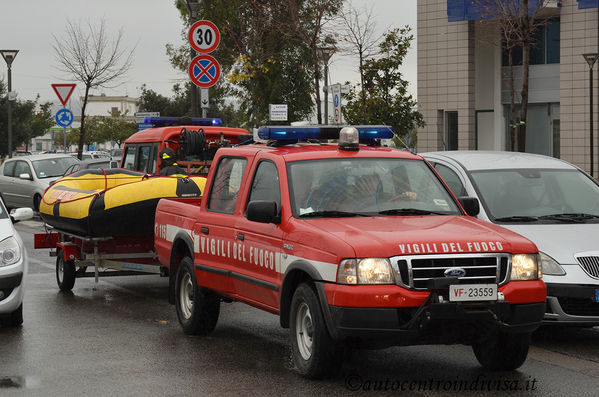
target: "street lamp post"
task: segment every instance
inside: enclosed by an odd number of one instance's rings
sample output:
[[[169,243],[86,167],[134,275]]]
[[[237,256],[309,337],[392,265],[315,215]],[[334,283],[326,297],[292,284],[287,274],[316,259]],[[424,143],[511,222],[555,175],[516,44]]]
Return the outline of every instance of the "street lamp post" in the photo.
[[[194,24],[197,19],[197,15],[200,5],[201,0],[184,0],[184,3],[187,8],[190,16],[190,26]],[[198,105],[199,101],[198,94],[198,87],[193,83],[190,85],[191,89],[190,95],[191,99],[192,117],[198,116]],[[191,59],[192,60],[196,57],[196,53],[194,49],[190,47]]]
[[[12,124],[11,93],[12,89],[11,74],[11,67],[12,63],[18,52],[18,50],[0,50],[0,52],[7,64],[8,70],[7,78],[8,82],[7,103],[8,121],[8,154],[9,158],[12,157]]]
[[[586,53],[582,54],[589,66],[589,87],[590,91],[589,95],[590,103],[590,141],[590,174],[593,178],[594,155],[593,124],[593,66],[599,57],[599,53]]]
[[[333,47],[320,47],[319,50],[324,62],[324,85],[323,90],[325,95],[324,120],[324,124],[328,126],[328,103],[329,105],[328,96],[328,64],[331,57],[337,48]]]

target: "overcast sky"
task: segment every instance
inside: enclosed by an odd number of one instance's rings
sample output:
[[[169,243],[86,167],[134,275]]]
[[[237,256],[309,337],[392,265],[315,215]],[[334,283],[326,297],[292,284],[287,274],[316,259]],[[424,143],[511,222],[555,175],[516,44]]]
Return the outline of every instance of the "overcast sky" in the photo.
[[[54,36],[65,37],[65,22],[69,19],[76,22],[89,19],[93,22],[102,18],[106,20],[107,29],[111,34],[123,27],[125,44],[129,48],[136,46],[133,67],[118,88],[92,92],[96,94],[139,96],[141,84],[165,96],[171,96],[173,83],[187,80],[188,76],[171,68],[164,46],[168,43],[179,45],[183,43],[181,36],[182,22],[174,5],[174,0],[103,0],[99,1],[83,0],[0,0],[0,49],[15,49],[20,50],[12,66],[12,86],[20,100],[34,99],[38,93],[42,100],[56,101],[56,96],[51,87],[51,83],[77,83],[72,78],[60,72],[52,46]],[[382,34],[386,29],[409,25],[416,33],[416,0],[352,0],[357,8],[372,8],[377,28]],[[346,56],[335,55],[331,60],[330,72],[331,82],[358,81],[357,61]],[[404,64],[404,76],[410,83],[410,90],[415,96],[416,88],[416,40]],[[0,65],[0,76],[6,83],[7,75],[6,64],[1,60]],[[80,82],[73,95],[81,96],[83,92]]]

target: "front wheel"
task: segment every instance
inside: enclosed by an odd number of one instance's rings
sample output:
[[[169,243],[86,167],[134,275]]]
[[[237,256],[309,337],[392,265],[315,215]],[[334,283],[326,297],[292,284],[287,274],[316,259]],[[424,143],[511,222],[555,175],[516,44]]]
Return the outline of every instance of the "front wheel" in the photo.
[[[74,285],[76,276],[76,271],[74,261],[65,261],[64,256],[62,250],[58,250],[57,254],[56,265],[56,278],[58,286],[61,291],[71,291]]]
[[[198,286],[192,261],[188,256],[181,261],[177,275],[176,281],[175,302],[177,316],[185,334],[192,335],[208,335],[213,331],[217,323],[220,311],[220,297],[212,291],[206,288]]]
[[[480,364],[484,367],[491,370],[513,370],[518,368],[526,361],[530,343],[530,333],[523,333],[511,334],[499,332],[492,337],[479,342],[473,346],[473,350],[476,357]]]
[[[304,283],[299,285],[293,295],[290,313],[290,340],[294,364],[301,375],[311,379],[323,378],[334,374],[335,370],[339,368],[339,361],[342,352],[341,345],[332,339],[328,332],[316,293],[310,286]]]

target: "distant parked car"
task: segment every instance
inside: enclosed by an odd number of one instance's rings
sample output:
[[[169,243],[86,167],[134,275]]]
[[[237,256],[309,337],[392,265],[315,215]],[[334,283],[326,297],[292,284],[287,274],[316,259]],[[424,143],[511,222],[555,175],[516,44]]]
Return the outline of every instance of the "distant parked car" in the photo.
[[[111,168],[111,160],[107,158],[104,159],[86,160],[73,164],[65,171],[64,176],[80,170],[87,169],[99,169],[101,168],[106,169]]]
[[[82,159],[80,160],[88,160],[102,158],[110,158],[110,154],[106,152],[100,151],[86,151],[82,152]],[[78,153],[74,152],[76,153],[70,153],[73,157],[77,158]]]
[[[24,282],[27,272],[28,263],[26,251],[22,240],[13,226],[13,222],[29,219],[33,216],[33,211],[28,208],[17,208],[10,217],[6,209],[0,198],[0,325],[11,326],[15,327],[21,325],[23,321],[23,314],[22,305],[24,293]]]
[[[446,151],[420,154],[432,164],[456,196],[466,196],[477,197],[481,204],[478,218],[500,225],[526,237],[535,243],[539,248],[544,280],[547,286],[547,302],[544,322],[588,326],[599,326],[599,221],[599,183],[574,165],[558,159],[534,154],[506,152],[464,151]]]
[[[120,164],[123,152],[123,149],[119,148],[115,149],[112,149],[110,153],[110,156],[112,161],[118,163],[117,168]]]
[[[26,156],[33,154],[29,151],[17,151],[13,153],[13,157]]]
[[[45,190],[50,183],[63,176],[66,169],[72,165],[80,161],[67,154],[41,154],[8,159],[0,166],[0,193],[5,203],[6,207],[10,208],[23,207],[28,207],[38,211],[40,201]]]

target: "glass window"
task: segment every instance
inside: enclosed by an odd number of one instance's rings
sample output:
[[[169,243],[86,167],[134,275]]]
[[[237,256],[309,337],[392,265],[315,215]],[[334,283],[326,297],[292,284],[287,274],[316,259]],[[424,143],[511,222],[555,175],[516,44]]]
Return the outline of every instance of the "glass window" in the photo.
[[[33,167],[38,178],[45,178],[61,176],[63,175],[67,168],[73,164],[77,164],[79,161],[71,156],[64,157],[52,158],[41,160],[33,161]]]
[[[280,183],[277,169],[274,163],[267,161],[263,161],[258,166],[253,181],[248,202],[256,200],[271,201],[275,201],[279,209],[281,202],[280,193]]]
[[[14,176],[14,170],[16,162],[17,161],[8,161],[4,163],[3,174],[5,176]]]
[[[428,214],[460,214],[458,208],[438,179],[424,161],[401,159],[359,158],[345,159],[310,160],[292,162],[288,164],[289,187],[294,217],[330,217],[364,215],[371,216],[382,216]]]
[[[448,111],[445,116],[446,117],[445,126],[446,150],[458,150],[458,111]]]
[[[136,170],[143,172],[148,172],[148,168],[148,166],[150,163],[150,156],[151,146],[147,145],[143,145],[145,146],[140,146],[139,151],[138,164]],[[150,170],[149,172],[154,172],[154,170]]]
[[[233,213],[235,209],[243,176],[247,162],[246,158],[222,158],[219,162],[212,184],[209,200],[207,208],[212,211],[229,213]]]
[[[529,221],[560,223],[555,218],[555,214],[588,214],[599,216],[599,186],[583,173],[577,170],[557,170],[523,169],[521,170],[501,170],[472,172],[472,178],[480,194],[480,198],[494,219],[514,217],[530,217]]]
[[[28,174],[32,176],[31,170],[28,164],[24,161],[17,161],[15,167],[14,174],[17,178],[18,177],[22,174]]]
[[[132,145],[134,146],[127,146],[126,148],[125,159],[123,163],[124,164],[124,168],[134,170],[135,164],[136,153],[137,145]]]
[[[441,164],[435,164],[435,168],[440,175],[452,191],[456,197],[466,196],[466,191],[458,175],[452,170],[448,167]]]
[[[560,62],[560,19],[548,19],[545,25],[540,25],[534,35],[534,40],[530,48],[530,65],[541,64],[551,64]],[[523,64],[523,54],[521,45],[511,49],[512,59],[512,66],[518,66]],[[508,52],[505,46],[505,41],[502,44],[502,66],[509,66]]]
[[[547,51],[547,63],[550,64],[556,63],[560,63],[560,19],[553,19],[548,22],[547,29],[546,41]]]

